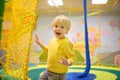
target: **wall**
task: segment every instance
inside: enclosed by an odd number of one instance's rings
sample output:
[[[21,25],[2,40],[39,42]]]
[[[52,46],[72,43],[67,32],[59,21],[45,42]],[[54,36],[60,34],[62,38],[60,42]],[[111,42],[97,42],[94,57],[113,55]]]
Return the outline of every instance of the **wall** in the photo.
[[[103,64],[109,64],[114,65],[114,58],[116,55],[120,55],[119,50],[120,52],[120,16],[112,16],[108,15],[104,16],[104,15],[100,17],[96,15],[92,16],[88,16],[88,21],[89,39],[89,43],[91,59],[92,64],[97,64],[100,59],[102,65],[103,58],[104,59],[110,58],[108,57],[115,52],[115,53],[118,52],[118,54],[114,55],[113,56],[110,60],[107,61]],[[84,21],[82,16],[72,16],[70,17],[71,21],[71,28],[69,32],[66,36],[71,40],[74,45],[74,48],[79,51],[82,56],[85,57],[85,53],[84,34]],[[45,17],[40,17],[38,18],[36,28],[34,32],[33,39],[35,34],[38,34],[39,38],[47,45],[50,38],[54,36],[53,35],[50,25],[53,19],[53,17],[47,17],[43,16]],[[41,48],[38,45],[33,42],[32,49],[33,49],[35,53],[33,53],[37,56],[40,56],[40,54],[39,55],[37,54],[36,53],[40,53],[40,52]],[[99,53],[101,55],[98,57]],[[39,59],[36,61],[39,62]],[[99,22],[99,17],[100,19],[100,21]],[[120,65],[120,64],[116,64],[119,65]]]

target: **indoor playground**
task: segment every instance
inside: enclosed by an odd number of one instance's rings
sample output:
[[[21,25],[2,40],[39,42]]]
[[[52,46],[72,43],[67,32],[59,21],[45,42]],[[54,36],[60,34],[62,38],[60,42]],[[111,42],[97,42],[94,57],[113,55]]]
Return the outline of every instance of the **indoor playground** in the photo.
[[[0,0],[0,80],[39,80],[40,77],[46,69],[47,57],[47,53],[42,50],[35,42],[33,37],[37,34],[43,43],[47,45],[50,38],[54,35],[52,32],[51,27],[51,23],[54,18],[58,15],[65,15],[69,17],[71,22],[71,27],[70,31],[66,35],[70,40],[73,44],[74,48],[74,52],[77,58],[74,64],[70,66],[68,71],[66,75],[66,80],[120,80],[120,0]]]

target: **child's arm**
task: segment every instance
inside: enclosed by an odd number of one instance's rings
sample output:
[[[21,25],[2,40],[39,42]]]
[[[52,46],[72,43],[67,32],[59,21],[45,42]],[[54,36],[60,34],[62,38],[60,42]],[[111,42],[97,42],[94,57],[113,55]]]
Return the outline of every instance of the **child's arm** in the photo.
[[[35,41],[43,50],[47,52],[48,50],[47,46],[42,43],[39,39],[37,35],[35,35]]]
[[[64,47],[65,45],[65,47],[63,51],[65,52],[66,57],[62,57],[61,61],[58,62],[67,66],[69,66],[73,64],[76,60],[76,56],[75,56],[73,48],[73,44],[70,42],[66,42],[68,43],[65,43]]]

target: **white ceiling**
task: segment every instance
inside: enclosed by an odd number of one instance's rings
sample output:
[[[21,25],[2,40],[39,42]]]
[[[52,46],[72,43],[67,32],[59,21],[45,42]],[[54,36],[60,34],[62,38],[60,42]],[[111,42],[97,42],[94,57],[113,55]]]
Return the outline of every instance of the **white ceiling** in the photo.
[[[39,15],[44,16],[49,15],[51,16],[57,14],[61,14],[76,15],[81,14],[82,16],[83,12],[83,1],[85,0],[63,0],[63,4],[65,5],[58,7],[53,7],[49,6],[48,2],[46,1],[48,0],[39,0],[38,7],[38,15],[41,16]],[[91,0],[86,0],[87,2],[87,13],[91,13],[99,11],[100,12],[108,14],[106,13],[112,13],[112,14],[114,13],[116,15],[120,15],[120,0],[108,0],[107,4],[97,5],[95,5],[91,4]]]

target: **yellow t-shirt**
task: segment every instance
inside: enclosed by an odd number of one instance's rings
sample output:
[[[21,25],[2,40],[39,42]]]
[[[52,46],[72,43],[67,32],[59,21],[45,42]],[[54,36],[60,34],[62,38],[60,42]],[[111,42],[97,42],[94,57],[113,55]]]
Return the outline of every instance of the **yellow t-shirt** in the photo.
[[[68,66],[64,65],[59,63],[58,61],[61,61],[62,57],[63,57],[71,61],[72,64],[75,60],[75,55],[73,49],[73,45],[69,39],[65,37],[61,39],[53,38],[49,41],[48,48],[48,54],[47,65],[47,69],[50,71],[57,73],[66,73],[68,70]]]

